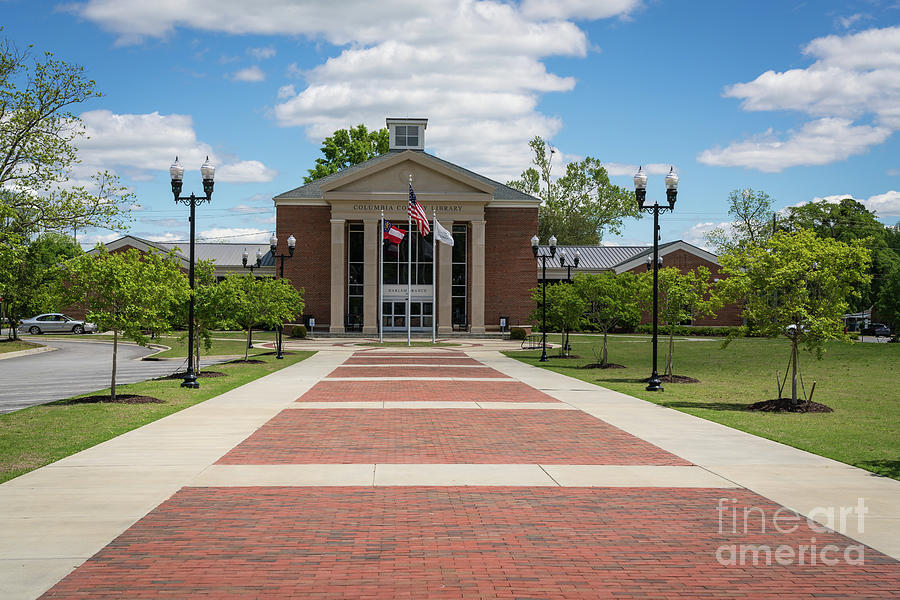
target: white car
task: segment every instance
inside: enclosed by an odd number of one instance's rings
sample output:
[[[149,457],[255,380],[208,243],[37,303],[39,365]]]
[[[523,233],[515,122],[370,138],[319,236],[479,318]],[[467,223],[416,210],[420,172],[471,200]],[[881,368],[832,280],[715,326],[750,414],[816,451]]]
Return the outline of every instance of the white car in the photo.
[[[98,328],[96,324],[74,319],[63,314],[59,313],[48,313],[20,321],[18,328],[21,332],[27,332],[33,335],[45,333],[58,333],[62,332],[75,334],[90,333],[96,332]]]

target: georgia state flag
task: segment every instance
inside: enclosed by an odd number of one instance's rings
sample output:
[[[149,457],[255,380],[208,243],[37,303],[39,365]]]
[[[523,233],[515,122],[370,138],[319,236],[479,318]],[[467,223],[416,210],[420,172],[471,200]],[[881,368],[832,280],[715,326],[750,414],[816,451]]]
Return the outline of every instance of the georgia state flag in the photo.
[[[391,222],[385,221],[384,226],[383,238],[395,244],[400,244],[407,232],[393,225]]]

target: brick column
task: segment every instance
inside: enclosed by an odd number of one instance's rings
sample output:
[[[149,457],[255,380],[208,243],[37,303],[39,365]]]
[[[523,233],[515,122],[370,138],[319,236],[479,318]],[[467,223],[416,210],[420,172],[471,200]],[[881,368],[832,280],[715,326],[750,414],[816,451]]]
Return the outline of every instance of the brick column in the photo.
[[[378,234],[380,220],[364,220],[364,295],[363,334],[377,334],[378,330],[378,278],[379,274],[378,257],[380,238]]]
[[[485,333],[485,256],[485,221],[472,221],[472,262],[471,317],[471,332],[477,334]]]
[[[438,334],[445,335],[452,333],[452,301],[451,297],[452,273],[452,255],[453,247],[437,242],[438,252],[438,260],[437,283],[438,287],[437,302],[434,312],[438,320]],[[443,224],[452,234],[453,227],[453,221]]]
[[[341,219],[331,219],[331,263],[330,276],[331,280],[330,291],[330,322],[329,333],[344,333],[344,285],[346,277],[345,270],[345,221]]]

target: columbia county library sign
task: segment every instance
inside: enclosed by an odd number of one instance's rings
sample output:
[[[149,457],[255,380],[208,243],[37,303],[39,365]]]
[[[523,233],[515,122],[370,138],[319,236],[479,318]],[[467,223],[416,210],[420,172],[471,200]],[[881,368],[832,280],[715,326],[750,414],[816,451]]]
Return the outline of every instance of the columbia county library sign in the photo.
[[[510,325],[524,323],[531,309],[530,290],[537,286],[537,272],[529,240],[537,230],[539,200],[423,151],[427,119],[388,119],[390,152],[274,197],[278,238],[281,244],[292,234],[298,239],[293,259],[285,262],[285,276],[304,291],[307,316],[314,316],[317,328],[325,324],[332,334],[354,329],[370,334],[378,333],[379,303],[382,307],[384,332],[412,330],[430,331],[435,319],[440,335],[456,329],[479,333],[498,328],[501,317],[508,317]],[[454,247],[440,244],[432,250],[432,233],[423,240],[414,225],[397,252],[385,252],[383,297],[379,297],[379,250],[382,244],[379,221],[382,216],[404,230],[408,228],[407,209],[409,176],[420,204],[454,235]],[[412,300],[407,314],[406,298],[410,258],[412,263]],[[432,302],[432,252],[436,252],[436,301]]]

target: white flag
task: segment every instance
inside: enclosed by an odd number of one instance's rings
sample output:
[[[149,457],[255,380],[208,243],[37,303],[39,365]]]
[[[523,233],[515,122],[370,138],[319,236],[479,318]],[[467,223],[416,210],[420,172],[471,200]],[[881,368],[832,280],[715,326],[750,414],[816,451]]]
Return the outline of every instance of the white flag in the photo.
[[[451,233],[440,224],[435,217],[434,220],[434,231],[435,239],[438,241],[446,244],[452,246],[454,245],[454,240]]]

